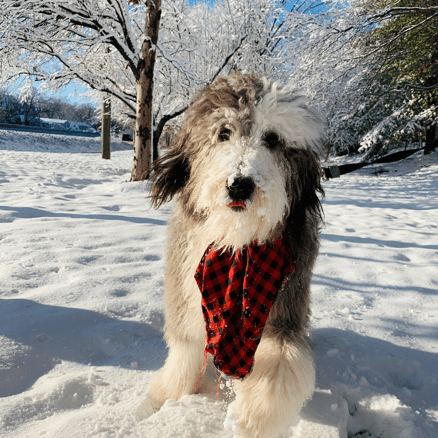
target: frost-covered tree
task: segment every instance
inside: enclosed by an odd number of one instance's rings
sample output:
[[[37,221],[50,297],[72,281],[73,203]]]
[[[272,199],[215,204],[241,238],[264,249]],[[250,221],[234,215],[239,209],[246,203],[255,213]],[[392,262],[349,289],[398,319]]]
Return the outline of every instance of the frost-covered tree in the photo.
[[[93,90],[114,95],[136,114],[136,150],[145,152],[140,160],[136,154],[133,169],[133,179],[143,179],[147,173],[150,160],[147,149],[151,147],[151,118],[145,110],[150,103],[142,100],[142,105],[136,107],[136,98],[138,89],[143,93],[145,87],[153,88],[152,75],[154,54],[154,31],[158,34],[160,0],[154,2],[147,0],[144,5],[130,6],[126,0],[38,0],[28,1],[24,0],[10,1],[1,1],[0,10],[0,41],[1,69],[3,80],[10,80],[22,75],[32,76],[36,80],[45,81],[45,85],[52,88],[61,87],[73,80],[78,80],[86,84]],[[129,76],[131,87],[127,88],[122,76]]]
[[[361,151],[367,151],[368,157],[406,146],[419,139],[426,131],[426,151],[431,150],[436,137],[438,82],[438,2],[434,0],[366,0],[353,3],[358,16],[362,18],[364,27],[369,25],[369,30],[360,45],[364,78],[362,85],[344,95],[344,116],[339,118],[342,124],[332,124],[336,129],[353,128],[356,139],[351,145]],[[344,149],[341,143],[335,142],[338,149]],[[339,137],[334,129],[332,137]]]
[[[12,95],[5,90],[0,89],[0,121],[9,123],[13,121],[18,122],[18,118],[21,114],[21,106],[19,101],[17,97]]]
[[[196,91],[212,81],[218,75],[226,75],[230,69],[250,70],[284,80],[293,78],[291,73],[301,52],[312,49],[315,40],[309,32],[321,25],[313,12],[321,11],[321,1],[299,0],[292,2],[285,0],[219,0],[214,4],[198,4],[191,6],[184,0],[166,0],[161,2],[116,0],[5,0],[0,3],[0,28],[1,82],[12,80],[19,76],[27,75],[44,82],[44,86],[56,89],[74,80],[87,84],[97,100],[103,92],[112,96],[113,112],[126,122],[140,119],[152,121],[153,129],[136,129],[136,154],[149,157],[148,145],[154,132],[154,145],[158,145],[158,140],[165,124],[182,113]],[[141,112],[151,95],[151,78],[155,79],[152,116]],[[142,179],[147,176],[148,164],[137,169],[138,157],[134,163],[132,179]]]
[[[371,71],[368,76],[363,75],[363,85],[355,87],[350,87],[347,81],[345,88],[332,103],[329,108],[327,128],[327,141],[331,146],[333,152],[339,155],[353,153],[366,153],[366,159],[370,159],[377,155],[381,155],[395,149],[406,148],[418,140],[430,116],[430,109],[424,110],[414,98],[412,90],[401,84],[396,86],[386,74],[380,74],[376,77],[375,72]]]
[[[416,12],[415,1],[372,1],[352,0],[344,5],[340,2],[334,3],[325,20],[320,20],[313,34],[316,49],[301,55],[296,68],[297,81],[306,83],[305,74],[307,69],[310,88],[327,119],[327,142],[335,153],[367,152],[367,158],[407,146],[418,140],[425,128],[432,125],[436,119],[436,103],[426,100],[425,96],[435,93],[433,84],[420,79],[421,75],[432,73],[436,67],[432,53],[436,47],[430,38],[420,38],[416,32],[421,29],[421,36],[436,28],[434,23],[438,12],[434,2],[424,2],[423,18]],[[431,56],[420,56],[419,43]],[[409,18],[409,25],[406,21],[398,22]]]
[[[41,104],[44,99],[40,92],[35,88],[33,87],[24,93],[20,93],[19,100],[21,109],[22,121],[23,124],[28,125],[37,120],[42,111]]]
[[[0,93],[0,106],[2,115],[1,119],[5,121],[18,124],[35,125],[39,123],[39,116],[42,114],[45,101],[45,97],[35,88],[33,87],[28,89],[16,96],[9,93],[3,90]]]
[[[388,0],[373,0],[372,5],[376,7],[387,7],[379,14],[383,14],[382,25],[373,34],[375,45],[382,48],[383,62],[381,70],[392,76],[394,83],[399,84],[404,84],[411,89],[411,110],[415,107],[429,115],[423,119],[426,130],[426,146],[425,153],[431,152],[436,144],[436,126],[438,99],[438,0],[400,0],[396,2]]]
[[[26,74],[54,90],[74,80],[82,82],[90,87],[90,93],[106,93],[115,97],[120,106],[120,116],[136,121],[135,157],[132,175],[133,180],[144,179],[148,173],[152,135],[152,121],[162,130],[163,123],[183,112],[185,105],[175,106],[175,101],[181,100],[181,94],[185,95],[186,105],[194,86],[207,83],[224,68],[238,47],[231,46],[242,41],[242,37],[226,38],[232,51],[215,53],[216,59],[209,52],[204,38],[195,40],[209,32],[205,29],[197,29],[197,17],[192,13],[190,20],[186,16],[191,10],[183,0],[165,1],[162,9],[160,0],[133,1],[119,0],[6,0],[0,3],[0,34],[1,78],[4,83]],[[187,62],[195,51],[197,63],[201,57],[205,62],[204,72],[214,71],[211,77],[199,76]],[[162,84],[155,96],[156,115],[152,115],[153,72],[158,77],[157,66]],[[162,42],[158,42],[161,17],[166,33]],[[156,142],[161,130],[156,132]],[[225,39],[222,33],[221,40]]]

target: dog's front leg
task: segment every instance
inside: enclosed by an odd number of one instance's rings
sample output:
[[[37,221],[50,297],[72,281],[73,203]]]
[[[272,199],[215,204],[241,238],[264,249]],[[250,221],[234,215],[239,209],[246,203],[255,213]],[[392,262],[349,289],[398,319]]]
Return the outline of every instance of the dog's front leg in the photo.
[[[165,364],[159,373],[149,385],[149,396],[152,407],[157,410],[162,406],[167,399],[172,399],[179,400],[182,396],[194,393],[196,384],[203,364],[203,348],[204,350],[203,340],[198,341],[185,339],[167,335],[167,340],[169,347],[169,353]]]
[[[179,400],[184,395],[193,394],[204,362],[204,349],[205,323],[202,315],[201,294],[194,278],[195,272],[207,244],[200,239],[197,230],[188,230],[187,225],[183,220],[185,216],[178,203],[169,225],[168,250],[168,258],[164,281],[165,339],[169,349],[167,360],[159,373],[149,385],[149,398],[154,409],[159,409],[167,399]]]
[[[243,380],[235,382],[236,399],[229,407],[225,427],[236,434],[240,438],[273,438],[298,422],[300,409],[311,396],[314,390],[315,374],[313,356],[309,347],[304,340],[292,341],[279,336],[267,337],[263,336],[255,356],[255,362],[253,372]]]

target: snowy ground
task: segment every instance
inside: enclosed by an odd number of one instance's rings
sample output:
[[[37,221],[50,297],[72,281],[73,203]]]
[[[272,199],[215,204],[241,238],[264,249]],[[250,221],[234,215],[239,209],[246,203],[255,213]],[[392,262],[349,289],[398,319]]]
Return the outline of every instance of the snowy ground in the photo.
[[[223,390],[218,404],[215,393],[189,396],[179,401],[169,401],[154,415],[144,402],[148,383],[166,359],[166,349],[161,336],[163,322],[162,289],[166,227],[171,205],[156,211],[149,208],[146,183],[127,183],[133,158],[132,145],[116,144],[110,162],[99,157],[99,140],[93,139],[0,131],[0,434],[1,438],[48,437],[229,438],[222,425],[230,395]],[[300,424],[286,437],[303,438],[436,438],[438,429],[438,152],[426,158],[420,153],[402,163],[368,168],[324,183],[326,224],[322,237],[322,245],[313,280],[313,310],[311,343],[317,363],[317,392],[302,413]],[[145,419],[137,419],[139,407]]]

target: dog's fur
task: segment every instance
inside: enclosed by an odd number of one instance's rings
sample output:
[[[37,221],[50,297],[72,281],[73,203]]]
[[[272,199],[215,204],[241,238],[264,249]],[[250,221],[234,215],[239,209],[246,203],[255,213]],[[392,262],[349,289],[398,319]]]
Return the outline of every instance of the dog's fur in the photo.
[[[322,124],[306,107],[303,100],[292,91],[250,74],[233,73],[227,78],[219,78],[196,97],[188,110],[185,123],[173,142],[169,151],[154,164],[152,180],[152,203],[156,208],[178,195],[169,227],[165,289],[165,338],[170,350],[164,367],[150,385],[149,396],[154,407],[159,408],[168,398],[177,399],[193,392],[203,365],[205,327],[201,307],[201,294],[193,276],[204,252],[211,243],[234,250],[245,246],[257,239],[259,244],[272,242],[285,232],[291,245],[295,271],[272,307],[255,359],[254,370],[245,379],[235,382],[236,400],[231,406],[239,426],[239,437],[264,438],[275,436],[297,421],[300,410],[313,393],[315,373],[312,354],[305,338],[309,317],[309,291],[313,265],[318,252],[322,211],[318,195],[323,193],[320,181],[319,153]],[[254,190],[247,202],[247,210],[241,212],[227,206],[230,202],[229,188],[238,177],[250,178],[254,183]]]

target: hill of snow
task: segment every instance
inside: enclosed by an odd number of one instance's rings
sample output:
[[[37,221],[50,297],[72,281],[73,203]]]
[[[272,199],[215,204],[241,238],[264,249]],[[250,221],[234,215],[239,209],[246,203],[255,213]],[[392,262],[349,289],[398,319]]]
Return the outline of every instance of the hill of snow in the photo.
[[[224,381],[216,401],[216,379],[212,373],[212,392],[167,401],[162,410],[153,414],[146,400],[147,385],[164,362],[167,352],[162,337],[163,318],[162,299],[166,226],[172,205],[167,205],[157,211],[149,208],[147,183],[129,183],[133,146],[115,142],[111,161],[100,159],[100,139],[0,131],[0,436],[4,438],[44,437],[83,438],[149,437],[231,438],[222,428],[227,406],[233,396]],[[438,430],[438,152],[427,157],[419,153],[400,163],[372,167],[323,183],[327,194],[323,202],[326,220],[320,252],[313,279],[311,344],[317,364],[317,391],[303,411],[300,423],[285,438],[436,438]]]

